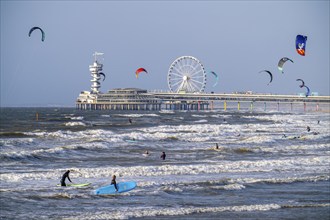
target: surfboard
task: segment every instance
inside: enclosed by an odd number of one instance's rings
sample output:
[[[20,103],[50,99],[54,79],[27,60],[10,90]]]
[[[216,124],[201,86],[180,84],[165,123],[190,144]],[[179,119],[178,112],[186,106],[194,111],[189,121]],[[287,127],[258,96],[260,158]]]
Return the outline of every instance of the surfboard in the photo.
[[[136,182],[131,181],[133,182],[125,182],[117,183],[118,192],[117,190],[117,193],[114,185],[110,185],[104,186],[95,190],[94,189],[94,194],[97,195],[105,195],[116,194],[120,193],[127,192],[133,189],[137,186]]]
[[[86,183],[74,184],[70,183],[72,184],[66,184],[67,187],[81,187],[88,186],[92,183]],[[59,184],[57,184],[57,186],[62,186]]]

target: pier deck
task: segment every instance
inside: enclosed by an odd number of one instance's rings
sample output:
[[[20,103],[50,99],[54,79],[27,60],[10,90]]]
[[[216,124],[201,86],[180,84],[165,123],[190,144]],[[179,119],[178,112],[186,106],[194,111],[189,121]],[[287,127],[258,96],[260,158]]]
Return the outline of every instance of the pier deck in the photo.
[[[282,95],[260,94],[246,94],[200,93],[188,93],[148,92],[145,90],[130,88],[128,89],[117,89],[111,90],[107,93],[92,94],[90,93],[82,93],[78,98],[76,102],[77,109],[102,110],[160,110],[164,109],[169,110],[212,110],[215,108],[220,108],[219,104],[223,105],[223,109],[226,110],[228,105],[237,105],[237,109],[240,110],[244,106],[252,110],[254,106],[262,104],[265,111],[267,105],[277,105],[277,109],[279,110],[281,105],[289,104],[292,111],[293,106],[302,106],[306,112],[307,103],[317,111],[319,110],[321,106],[329,111],[330,107],[330,96],[311,96],[307,97],[295,95]]]

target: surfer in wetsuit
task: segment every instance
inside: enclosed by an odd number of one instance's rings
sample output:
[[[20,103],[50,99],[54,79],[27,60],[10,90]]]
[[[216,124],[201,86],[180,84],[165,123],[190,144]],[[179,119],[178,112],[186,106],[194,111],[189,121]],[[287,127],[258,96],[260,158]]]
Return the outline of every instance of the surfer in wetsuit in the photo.
[[[164,161],[166,157],[166,156],[165,152],[162,152],[162,155],[159,157],[162,158]]]
[[[311,130],[309,126],[307,126],[307,132],[311,132],[309,131]]]
[[[61,181],[61,186],[66,186],[65,179],[68,178],[68,179],[72,184],[72,182],[69,177],[70,170],[67,170],[63,175]]]
[[[118,188],[116,182],[116,175],[114,175],[112,176],[111,185],[115,185],[114,186],[117,192],[118,190]]]

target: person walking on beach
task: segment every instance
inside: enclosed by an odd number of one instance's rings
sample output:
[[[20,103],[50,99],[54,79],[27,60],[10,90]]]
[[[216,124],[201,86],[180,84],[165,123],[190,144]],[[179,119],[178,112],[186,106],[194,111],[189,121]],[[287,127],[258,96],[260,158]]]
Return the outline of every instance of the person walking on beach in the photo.
[[[114,175],[112,176],[111,185],[114,185],[115,188],[117,193],[118,189],[116,182],[116,175]]]
[[[162,152],[161,156],[159,157],[164,160],[165,160],[166,156],[165,152]]]
[[[68,179],[72,184],[72,182],[69,177],[70,170],[67,170],[63,175],[61,181],[61,186],[66,186],[65,179],[68,178]]]

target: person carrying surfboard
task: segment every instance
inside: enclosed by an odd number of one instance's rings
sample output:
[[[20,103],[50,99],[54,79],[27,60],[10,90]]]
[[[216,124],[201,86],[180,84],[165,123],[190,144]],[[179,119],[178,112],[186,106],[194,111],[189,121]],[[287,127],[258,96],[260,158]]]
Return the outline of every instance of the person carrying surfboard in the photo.
[[[116,182],[116,175],[113,175],[112,178],[111,185],[115,185],[114,186],[117,192],[118,190],[118,188]]]
[[[72,184],[72,182],[69,177],[70,170],[67,170],[63,175],[61,181],[61,186],[66,186],[65,179],[68,178],[68,179]]]

